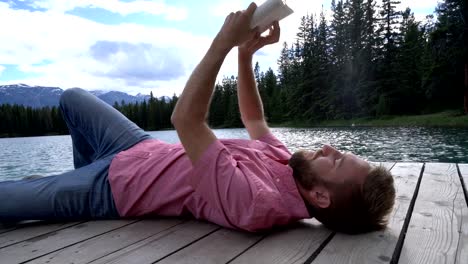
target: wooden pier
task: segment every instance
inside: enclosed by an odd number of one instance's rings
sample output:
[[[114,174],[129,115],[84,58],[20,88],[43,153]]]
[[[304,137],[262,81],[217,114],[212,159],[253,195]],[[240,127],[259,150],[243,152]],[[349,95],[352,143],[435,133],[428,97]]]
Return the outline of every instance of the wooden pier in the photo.
[[[62,223],[27,223],[13,227],[0,229],[0,264],[27,263],[45,263],[49,264],[84,263],[202,263],[343,263],[468,263],[468,209],[467,202],[468,164],[428,163],[382,163],[386,167],[390,168],[395,178],[397,197],[388,228],[384,231],[352,236],[332,232],[313,219],[299,222],[295,225],[258,234],[252,234],[225,229],[210,223],[178,218],[162,218],[150,220],[123,220]]]

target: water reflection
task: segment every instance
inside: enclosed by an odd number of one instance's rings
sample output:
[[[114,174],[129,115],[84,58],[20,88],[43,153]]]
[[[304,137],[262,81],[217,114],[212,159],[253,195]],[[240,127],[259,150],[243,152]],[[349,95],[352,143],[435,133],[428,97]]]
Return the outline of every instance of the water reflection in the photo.
[[[285,128],[273,128],[272,132],[293,152],[300,149],[316,150],[325,144],[329,144],[343,151],[350,151],[362,157],[372,161],[403,161],[426,162],[445,162],[468,163],[468,130],[453,128],[351,128],[317,128],[307,129]],[[0,180],[15,179],[31,174],[48,175],[58,174],[73,169],[71,140],[70,136],[52,136],[50,137],[11,138],[0,139]],[[214,132],[220,138],[241,138],[248,139],[248,134],[245,129],[219,129]],[[167,142],[173,143],[180,142],[175,131],[157,131],[149,133],[154,137]]]
[[[329,144],[343,151],[351,151],[363,157],[373,161],[407,161],[430,162],[468,162],[468,130],[452,128],[329,128],[301,129],[281,128],[279,129],[273,129],[274,133],[293,151],[304,148],[309,149],[315,149],[320,147],[324,144]]]

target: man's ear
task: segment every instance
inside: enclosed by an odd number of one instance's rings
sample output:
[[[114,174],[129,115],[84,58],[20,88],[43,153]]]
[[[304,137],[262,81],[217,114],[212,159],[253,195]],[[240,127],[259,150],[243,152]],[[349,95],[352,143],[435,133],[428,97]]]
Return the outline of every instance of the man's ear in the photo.
[[[310,202],[315,206],[321,208],[327,208],[330,206],[331,202],[330,195],[330,191],[326,188],[323,186],[314,186],[309,192],[309,196],[311,200]]]

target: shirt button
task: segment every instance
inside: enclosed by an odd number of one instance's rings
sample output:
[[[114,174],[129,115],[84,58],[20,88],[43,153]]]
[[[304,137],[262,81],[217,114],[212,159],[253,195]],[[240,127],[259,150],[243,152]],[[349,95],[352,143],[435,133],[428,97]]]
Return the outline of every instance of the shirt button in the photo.
[[[280,182],[280,179],[278,178],[275,180],[278,182]]]

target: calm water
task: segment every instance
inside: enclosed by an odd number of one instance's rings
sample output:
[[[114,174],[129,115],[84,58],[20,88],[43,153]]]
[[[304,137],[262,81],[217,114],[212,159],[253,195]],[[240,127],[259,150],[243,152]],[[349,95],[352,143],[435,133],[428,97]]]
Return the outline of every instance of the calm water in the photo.
[[[330,144],[343,151],[351,151],[371,161],[407,161],[430,162],[453,162],[468,163],[468,129],[426,128],[318,128],[308,129],[274,128],[273,132],[293,152],[299,149],[316,149],[325,144]],[[73,169],[71,140],[70,136],[50,136],[48,137],[11,138],[0,138],[0,180],[18,179],[31,174],[45,175],[58,174]],[[214,131],[219,138],[248,138],[247,132],[243,129],[222,129]],[[180,142],[175,131],[158,131],[149,133],[154,137],[167,142],[173,143]]]

